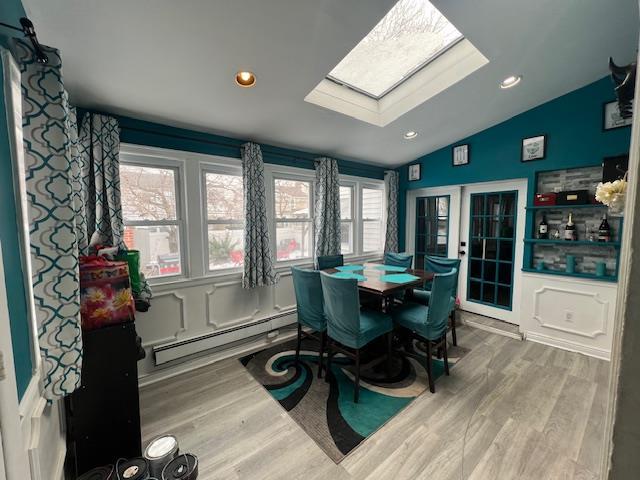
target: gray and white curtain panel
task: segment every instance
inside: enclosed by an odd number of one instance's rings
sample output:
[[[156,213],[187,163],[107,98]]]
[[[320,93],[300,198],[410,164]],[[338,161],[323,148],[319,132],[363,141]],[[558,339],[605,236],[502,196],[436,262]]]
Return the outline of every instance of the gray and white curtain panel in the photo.
[[[124,230],[120,192],[119,159],[120,142],[118,121],[114,118],[104,115],[87,113],[82,120],[79,135],[77,181],[80,188],[80,197],[82,201],[82,209],[79,218],[79,247],[82,254],[87,255],[92,246],[107,245],[125,248],[123,237]]]
[[[386,171],[384,179],[387,198],[387,220],[384,250],[386,252],[398,252],[398,205],[399,183],[399,174],[395,171]]]
[[[340,196],[339,191],[340,187],[337,161],[329,158],[320,158],[315,161],[315,180],[314,191],[315,195],[314,214],[315,236],[315,257],[340,254],[341,250]]]
[[[33,291],[44,382],[44,396],[50,400],[64,396],[74,391],[80,385],[82,358],[82,342],[80,317],[77,221],[80,204],[73,177],[73,162],[77,155],[77,131],[74,110],[70,107],[67,93],[64,88],[60,54],[57,50],[46,48],[49,62],[44,65],[37,63],[30,45],[21,40],[15,40],[13,47],[21,72],[25,167],[30,235]]]
[[[244,195],[244,211],[245,215],[244,236],[244,267],[242,284],[244,289],[276,284],[280,278],[274,269],[271,253],[270,240],[266,210],[266,200],[263,159],[260,146],[254,143],[245,143],[241,148],[242,171]]]

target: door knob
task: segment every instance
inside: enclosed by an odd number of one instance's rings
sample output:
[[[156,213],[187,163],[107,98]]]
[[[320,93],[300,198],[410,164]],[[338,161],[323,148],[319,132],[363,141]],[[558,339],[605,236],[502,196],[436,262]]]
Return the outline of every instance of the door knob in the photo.
[[[467,253],[464,251],[459,251],[460,256],[461,255],[465,255]]]

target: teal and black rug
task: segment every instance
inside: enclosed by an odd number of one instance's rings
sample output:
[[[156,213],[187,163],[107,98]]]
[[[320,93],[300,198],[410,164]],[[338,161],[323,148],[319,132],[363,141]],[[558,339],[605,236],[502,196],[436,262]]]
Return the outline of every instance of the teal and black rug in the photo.
[[[395,355],[391,376],[387,375],[384,361],[373,355],[362,364],[359,403],[353,403],[353,387],[352,360],[340,355],[334,356],[328,380],[317,378],[318,358],[318,343],[310,339],[305,339],[302,344],[300,368],[295,367],[295,340],[275,346],[240,359],[242,363],[320,447],[337,463],[426,390],[429,395],[423,350],[416,348],[416,354],[409,357]],[[469,350],[459,347],[449,347],[449,367],[454,366]],[[433,367],[436,378],[444,374],[444,365],[442,360],[434,358]]]

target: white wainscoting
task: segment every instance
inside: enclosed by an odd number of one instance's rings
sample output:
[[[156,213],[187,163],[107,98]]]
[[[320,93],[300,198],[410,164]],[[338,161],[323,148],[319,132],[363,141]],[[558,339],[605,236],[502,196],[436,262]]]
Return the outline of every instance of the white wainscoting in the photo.
[[[534,341],[610,360],[617,289],[617,283],[604,282],[532,273],[523,273],[522,316],[521,329],[528,340]]]
[[[145,313],[136,312],[136,328],[146,352],[146,358],[138,363],[140,383],[145,385],[221,359],[240,355],[266,346],[277,341],[292,337],[290,329],[280,330],[296,322],[295,309],[296,305],[290,266],[278,268],[280,279],[278,285],[247,290],[242,288],[240,273],[187,280],[169,284],[153,286],[154,296],[150,310]],[[226,344],[208,351],[186,357],[161,365],[156,365],[153,347],[169,346],[237,328]],[[251,329],[237,329],[261,322],[275,316],[260,335],[251,334]],[[380,258],[347,258],[348,263],[361,263],[365,261],[380,261]],[[311,262],[297,266],[311,268]]]

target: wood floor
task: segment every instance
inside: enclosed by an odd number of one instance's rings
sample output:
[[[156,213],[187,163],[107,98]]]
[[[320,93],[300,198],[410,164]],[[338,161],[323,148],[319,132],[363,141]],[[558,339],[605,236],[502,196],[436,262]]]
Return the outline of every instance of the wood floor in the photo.
[[[145,388],[140,394],[144,442],[161,433],[172,433],[179,438],[181,450],[195,453],[200,459],[200,480],[325,479],[391,479],[396,480],[501,479],[596,479],[603,446],[603,422],[607,396],[609,363],[592,358],[529,342],[522,342],[462,325],[458,334],[459,344],[473,350],[452,369],[451,376],[438,379],[435,394],[425,392],[336,466],[236,360],[227,360]]]

